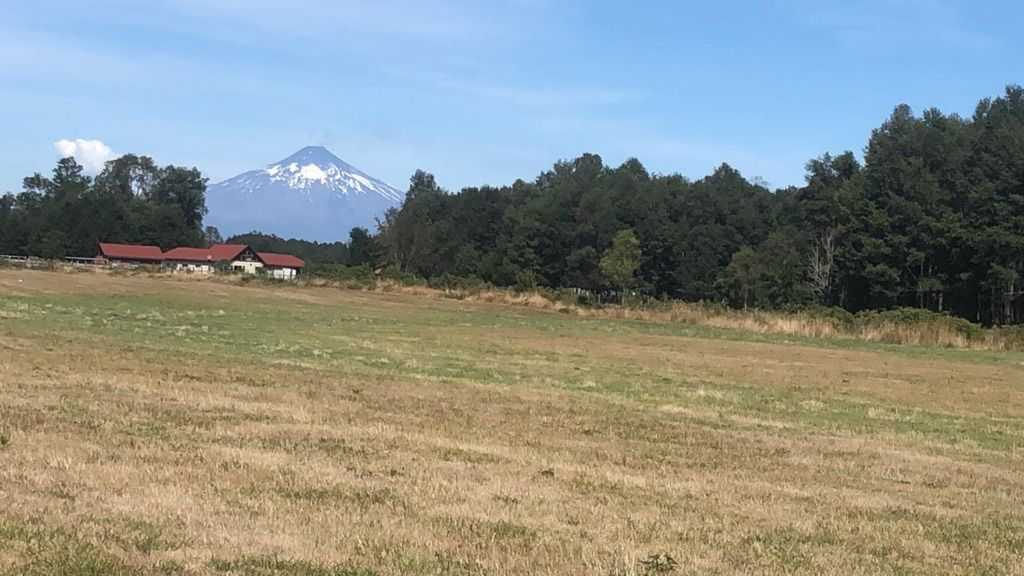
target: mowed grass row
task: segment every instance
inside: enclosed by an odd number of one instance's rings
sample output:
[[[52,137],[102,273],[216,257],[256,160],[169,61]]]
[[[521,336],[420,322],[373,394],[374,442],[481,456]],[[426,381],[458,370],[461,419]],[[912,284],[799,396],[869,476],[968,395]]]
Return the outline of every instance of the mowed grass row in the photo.
[[[1024,366],[1020,355],[814,342],[676,325],[579,318],[550,312],[403,295],[279,287],[265,288],[135,277],[0,270],[0,502],[0,574],[637,574],[669,569],[680,574],[1020,573],[1024,568],[1023,466]]]

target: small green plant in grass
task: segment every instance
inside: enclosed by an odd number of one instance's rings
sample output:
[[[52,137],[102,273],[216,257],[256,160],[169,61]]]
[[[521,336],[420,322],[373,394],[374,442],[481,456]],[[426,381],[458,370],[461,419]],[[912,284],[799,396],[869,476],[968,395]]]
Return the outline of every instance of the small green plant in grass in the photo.
[[[60,531],[38,534],[29,544],[26,562],[15,566],[13,570],[4,574],[23,576],[47,576],[57,574],[65,576],[142,576],[143,572],[139,569],[125,563],[117,557],[102,550],[91,544],[79,540],[76,535]]]
[[[652,554],[640,560],[639,563],[640,573],[646,576],[660,574],[666,574],[674,571],[678,565],[677,561],[670,555],[662,553]]]
[[[185,570],[187,569],[179,562],[172,560],[161,560],[153,567],[153,574],[160,576],[178,576],[190,573]]]
[[[8,447],[11,443],[11,437],[9,433],[4,430],[0,430],[0,449]]]
[[[214,572],[255,576],[375,576],[375,572],[364,569],[338,565],[327,565],[301,560],[284,558],[276,556],[245,556],[234,560],[216,559],[211,560],[208,565]]]

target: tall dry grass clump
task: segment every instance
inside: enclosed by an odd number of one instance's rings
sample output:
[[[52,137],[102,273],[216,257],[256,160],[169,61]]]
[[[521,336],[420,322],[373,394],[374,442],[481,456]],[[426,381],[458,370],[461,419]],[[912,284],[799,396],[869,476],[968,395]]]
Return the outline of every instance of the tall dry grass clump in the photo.
[[[819,339],[848,339],[891,344],[1006,351],[1013,350],[1024,350],[1024,328],[985,328],[960,318],[921,309],[899,309],[884,311],[870,311],[854,314],[838,309],[822,308],[791,312],[755,310],[735,310],[714,304],[677,302],[669,305],[667,311],[658,309],[636,313],[624,309],[618,316],[623,317],[636,317],[765,334],[780,334]]]
[[[836,308],[816,308],[799,311],[736,310],[717,304],[649,301],[639,306],[581,306],[571,292],[541,289],[522,291],[495,288],[488,286],[435,288],[424,284],[411,286],[398,282],[378,283],[377,289],[422,295],[430,295],[472,301],[513,305],[572,314],[584,317],[622,319],[683,324],[764,334],[776,334],[818,339],[842,339],[891,344],[1002,351],[1024,351],[1024,327],[986,328],[963,319],[926,310],[907,308],[883,311],[870,311],[854,314]]]

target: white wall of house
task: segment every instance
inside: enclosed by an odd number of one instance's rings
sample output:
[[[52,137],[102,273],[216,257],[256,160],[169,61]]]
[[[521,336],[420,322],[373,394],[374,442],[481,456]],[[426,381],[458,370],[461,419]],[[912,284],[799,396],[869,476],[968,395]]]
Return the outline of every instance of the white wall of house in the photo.
[[[263,267],[263,263],[258,261],[254,261],[236,260],[231,263],[232,270],[241,272],[247,274],[255,274]]]
[[[174,272],[187,273],[211,274],[214,272],[214,268],[212,264],[200,263],[189,263],[177,262],[179,263],[174,263],[172,269]]]
[[[281,267],[266,268],[266,272],[271,278],[286,280],[291,280],[295,278],[297,274],[297,270],[293,268]]]

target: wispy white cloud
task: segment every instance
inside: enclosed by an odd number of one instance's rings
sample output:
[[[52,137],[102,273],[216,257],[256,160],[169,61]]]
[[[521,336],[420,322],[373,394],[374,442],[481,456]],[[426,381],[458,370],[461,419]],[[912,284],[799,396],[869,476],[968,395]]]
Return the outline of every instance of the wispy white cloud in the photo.
[[[99,139],[59,139],[53,145],[60,158],[73,157],[83,166],[88,173],[95,174],[101,171],[107,161],[113,159],[115,155],[111,148]]]
[[[801,183],[803,162],[810,156],[810,152],[784,147],[768,149],[758,146],[735,145],[699,137],[689,138],[683,135],[667,135],[656,132],[625,133],[616,140],[616,148],[620,155],[637,155],[653,172],[670,173],[682,170],[687,177],[698,179],[710,173],[719,165],[726,163],[741,171],[745,177],[765,182],[771,187],[782,187]]]
[[[733,143],[697,129],[690,130],[683,128],[667,129],[657,123],[638,118],[609,118],[604,116],[570,117],[563,115],[551,115],[537,124],[535,133],[546,135],[541,140],[569,144],[566,148],[556,151],[556,157],[569,158],[585,152],[599,153],[607,164],[615,165],[631,157],[639,158],[651,172],[664,174],[679,173],[691,179],[698,179],[710,173],[724,162],[742,172],[745,177],[766,180],[773,188],[799,184],[803,181],[803,166],[807,159],[818,153],[800,142],[784,141]]]
[[[842,3],[815,2],[799,12],[802,20],[813,27],[832,31],[838,40],[849,48],[862,50],[870,48],[891,46],[891,39],[903,37],[924,40],[924,45],[944,45],[963,50],[988,50],[996,46],[997,42],[994,37],[970,27],[969,20],[958,5],[948,0],[894,0],[874,1],[856,0]]]
[[[123,58],[84,47],[69,45],[61,41],[59,37],[43,33],[30,34],[21,31],[0,29],[0,78],[6,77],[23,78],[29,77],[46,79],[58,75],[62,80],[87,81],[110,71],[112,76],[119,75],[127,76],[137,71],[136,67]]]
[[[493,83],[483,81],[447,78],[438,82],[440,88],[455,90],[485,100],[523,108],[542,109],[612,105],[641,99],[641,94],[607,87],[549,86],[539,88]]]
[[[497,30],[496,26],[486,26],[494,7],[487,3],[454,1],[442,2],[422,2],[418,0],[350,0],[343,2],[332,0],[299,0],[284,4],[276,0],[224,0],[217,2],[202,0],[166,0],[165,4],[200,20],[227,22],[270,33],[302,37],[322,37],[326,34],[338,38],[349,38],[360,41],[385,39],[458,40],[486,35]]]

